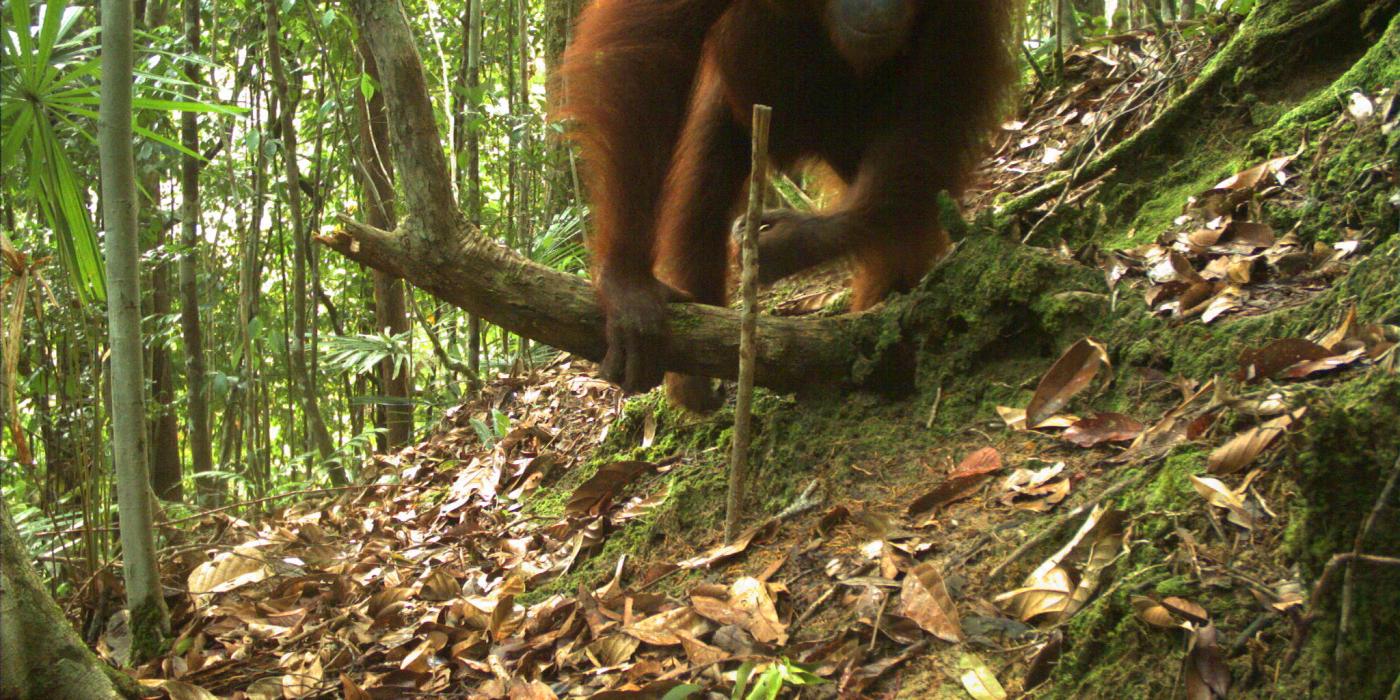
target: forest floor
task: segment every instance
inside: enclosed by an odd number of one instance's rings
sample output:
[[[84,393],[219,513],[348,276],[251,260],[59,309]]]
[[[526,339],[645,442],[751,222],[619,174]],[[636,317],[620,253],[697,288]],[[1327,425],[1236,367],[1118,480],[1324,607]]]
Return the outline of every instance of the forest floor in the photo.
[[[1205,30],[1168,45],[1145,33],[1119,35],[1067,55],[1062,85],[1029,90],[1017,120],[1007,123],[965,217],[948,217],[960,245],[916,293],[891,303],[938,321],[919,343],[917,390],[903,398],[831,392],[792,397],[758,391],[744,534],[729,546],[721,542],[732,405],[706,417],[671,409],[659,392],[628,398],[595,376],[593,365],[562,356],[550,365],[491,382],[476,401],[448,412],[426,441],[366,463],[361,484],[330,501],[299,502],[255,523],[217,513],[205,521],[218,540],[178,550],[163,562],[170,588],[189,592],[171,612],[180,637],[166,656],[138,669],[146,684],[177,698],[280,697],[684,698],[688,683],[728,698],[746,673],[800,697],[1099,698],[1394,697],[1400,663],[1400,568],[1361,557],[1325,569],[1333,555],[1400,552],[1391,488],[1400,469],[1398,182],[1394,153],[1400,113],[1393,76],[1358,86],[1304,130],[1270,131],[1351,65],[1339,64],[1199,120],[1151,156],[1076,187],[1038,209],[1033,226],[989,229],[997,207],[1133,133],[1178,90],[1223,41]],[[846,274],[837,267],[777,287],[763,297],[773,314],[838,313]],[[122,634],[109,631],[98,650],[119,659]]]

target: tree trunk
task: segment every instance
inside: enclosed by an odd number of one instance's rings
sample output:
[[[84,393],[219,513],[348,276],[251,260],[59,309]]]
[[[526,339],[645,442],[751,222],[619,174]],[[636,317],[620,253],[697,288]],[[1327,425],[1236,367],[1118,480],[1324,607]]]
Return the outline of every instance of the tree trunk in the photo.
[[[200,202],[199,197],[199,159],[187,154],[182,156],[181,181],[181,237],[182,247],[179,263],[179,283],[181,302],[181,326],[186,356],[186,379],[189,425],[188,441],[190,446],[192,470],[198,483],[202,502],[211,506],[218,493],[210,479],[202,477],[213,470],[211,436],[209,421],[208,390],[199,306],[197,268],[199,241]],[[191,56],[198,55],[200,48],[200,0],[184,0],[184,28],[187,50]],[[184,112],[181,116],[181,144],[192,152],[199,152],[198,124],[196,112]],[[198,101],[197,87],[200,79],[197,64],[191,61],[185,64],[186,81],[186,100]]]
[[[151,419],[150,432],[151,439],[150,470],[152,487],[157,496],[165,500],[178,501],[182,500],[182,465],[178,440],[179,422],[174,397],[172,362],[169,350],[164,343],[155,343],[151,352],[151,375],[153,398],[156,404],[156,415]],[[165,318],[171,313],[170,282],[170,266],[162,252],[151,275],[152,289],[152,314],[157,318]],[[153,248],[159,250],[163,248],[166,238],[166,227],[159,222],[155,225],[156,237]]]
[[[360,165],[358,169],[363,205],[370,225],[391,230],[396,224],[395,198],[393,186],[393,169],[388,156],[388,123],[382,92],[377,92],[367,101],[359,93],[357,103],[360,120],[359,143]],[[376,413],[380,427],[385,428],[387,439],[383,449],[396,449],[409,444],[413,431],[412,382],[411,367],[400,368],[393,358],[387,358],[379,364],[379,382],[383,396],[389,399]],[[405,300],[405,286],[402,280],[377,270],[372,270],[375,309],[376,331],[398,336],[407,333],[410,327]],[[360,51],[367,72],[377,84],[380,78],[372,56],[361,40]]]
[[[293,323],[290,356],[291,381],[304,414],[311,442],[322,460],[326,460],[333,455],[335,449],[320,412],[314,378],[308,373],[306,352],[308,284],[307,271],[309,260],[306,227],[301,206],[300,176],[296,145],[295,107],[281,52],[278,0],[267,0],[267,37],[271,72],[281,106],[281,128],[286,192],[293,239],[293,287],[291,294]],[[332,483],[342,485],[348,482],[342,465],[334,463],[329,466]]]
[[[140,662],[158,652],[169,627],[155,555],[151,495],[146,467],[139,275],[139,247],[136,214],[136,193],[132,142],[133,20],[131,3],[120,0],[102,0],[101,95],[99,118],[102,204],[106,233],[106,248],[110,350],[112,453],[116,471],[124,575],[133,641],[132,658]]]
[[[0,497],[0,649],[0,697],[22,700],[100,700],[140,697],[140,690],[134,681],[103,663],[82,641],[53,600],[34,568],[17,531],[5,500]]]
[[[468,15],[467,53],[465,63],[467,75],[467,84],[474,98],[480,83],[480,65],[482,49],[482,0],[469,0],[467,11]],[[472,128],[467,131],[468,171],[468,215],[472,226],[479,232],[482,225],[482,186],[480,172],[480,144],[479,129]],[[472,373],[471,382],[474,389],[481,388],[482,331],[480,314],[468,314],[468,367]],[[474,112],[479,111],[479,106],[473,102],[472,108]]]

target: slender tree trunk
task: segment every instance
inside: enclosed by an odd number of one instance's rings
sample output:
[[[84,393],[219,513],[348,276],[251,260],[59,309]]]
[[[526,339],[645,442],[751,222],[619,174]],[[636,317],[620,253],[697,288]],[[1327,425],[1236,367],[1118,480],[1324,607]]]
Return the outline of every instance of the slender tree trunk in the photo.
[[[248,221],[248,230],[243,239],[239,275],[239,336],[247,369],[247,399],[243,404],[246,414],[248,457],[243,474],[253,483],[261,483],[270,451],[264,450],[262,427],[266,413],[260,410],[259,398],[265,390],[261,380],[261,341],[254,335],[253,320],[259,316],[262,278],[262,234],[261,221],[264,209],[267,160],[264,148],[256,148],[252,166],[252,211]],[[260,80],[250,88],[255,115],[260,111],[256,108],[262,103],[263,84]],[[254,129],[261,135],[265,129],[260,117],[255,117]],[[230,160],[229,180],[235,177]],[[232,141],[231,130],[227,138]]]
[[[21,540],[4,499],[0,499],[0,649],[0,697],[22,700],[99,700],[141,697],[136,683],[105,664],[86,646],[55,603],[34,568]]]
[[[186,356],[186,381],[188,400],[189,431],[188,436],[192,468],[202,504],[211,505],[218,500],[222,490],[211,479],[202,477],[213,470],[208,387],[200,315],[197,271],[200,212],[199,185],[200,165],[197,158],[187,154],[182,156],[181,181],[182,248],[179,261],[181,309],[181,326]],[[198,55],[200,48],[200,0],[184,0],[184,30],[187,50],[191,56]],[[181,141],[189,151],[199,152],[198,120],[195,112],[184,112],[181,116]],[[197,87],[201,79],[196,62],[189,61],[185,64],[187,100],[198,101]]]
[[[470,128],[467,132],[468,169],[468,216],[472,224],[479,231],[482,225],[482,188],[480,168],[480,145],[479,128]],[[480,66],[482,50],[482,9],[481,0],[470,0],[468,6],[468,32],[466,64],[467,82],[474,97],[480,85]],[[468,366],[472,373],[472,383],[475,390],[481,387],[482,334],[481,318],[476,314],[468,314]],[[471,108],[475,111],[479,108],[474,103]]]
[[[512,159],[516,161],[516,179],[518,190],[516,195],[517,237],[522,253],[533,260],[534,241],[531,223],[532,189],[531,173],[535,170],[531,162],[533,137],[529,125],[531,117],[530,98],[530,45],[527,0],[517,0],[516,22],[519,59],[519,95],[517,99],[517,118],[519,122],[520,140],[518,146],[512,153]],[[519,339],[520,364],[526,368],[530,367],[530,339],[521,335]]]
[[[377,92],[367,102],[360,93],[357,103],[360,120],[359,140],[361,193],[368,221],[378,221],[375,225],[387,230],[395,227],[397,219],[393,182],[393,170],[389,158],[388,125],[382,92]],[[386,449],[395,449],[408,445],[413,431],[412,384],[411,367],[398,368],[393,358],[387,358],[379,364],[379,382],[383,395],[391,401],[375,414],[384,416],[380,427],[386,428]],[[398,336],[407,333],[410,328],[405,299],[405,286],[402,280],[377,270],[371,270],[375,307],[376,331]],[[360,52],[366,73],[378,82],[378,71],[368,50],[361,43]]]
[[[266,4],[269,60],[273,79],[281,106],[281,130],[288,211],[292,226],[293,246],[293,287],[291,294],[293,324],[290,357],[291,382],[299,395],[297,399],[304,413],[311,441],[322,460],[328,459],[334,452],[334,447],[320,412],[316,387],[308,371],[305,345],[307,336],[307,300],[308,294],[307,271],[309,258],[306,231],[301,209],[300,176],[296,154],[295,107],[281,52],[278,0],[268,0]],[[330,468],[331,481],[338,486],[348,482],[343,467],[333,463]]]
[[[130,0],[102,0],[101,99],[99,117],[102,205],[105,222],[112,407],[111,414],[112,452],[116,470],[124,575],[133,641],[132,658],[141,662],[157,653],[169,628],[168,615],[162,594],[155,554],[151,495],[146,467],[139,275],[139,248],[136,218],[136,193],[132,141],[133,23]]]
[[[156,414],[151,420],[150,431],[151,438],[150,471],[153,491],[162,499],[176,501],[182,500],[182,465],[178,439],[179,423],[174,397],[172,362],[169,350],[164,343],[155,343],[151,351],[151,376]],[[151,275],[152,287],[152,314],[157,318],[165,318],[171,313],[170,282],[170,266],[162,252]],[[166,242],[166,227],[158,222],[155,227],[156,235],[153,248],[160,251]]]

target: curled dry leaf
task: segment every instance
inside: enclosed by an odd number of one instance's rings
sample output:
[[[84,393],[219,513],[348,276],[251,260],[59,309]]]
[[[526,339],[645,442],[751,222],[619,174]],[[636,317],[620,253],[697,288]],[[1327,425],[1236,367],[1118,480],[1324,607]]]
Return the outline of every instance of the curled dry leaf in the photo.
[[[1079,420],[1068,428],[1062,435],[1063,439],[1079,446],[1087,448],[1107,442],[1120,442],[1133,440],[1144,430],[1144,424],[1124,414],[1111,412],[1101,412],[1092,417]]]
[[[1093,509],[1075,536],[1027,577],[1021,588],[996,596],[995,602],[1008,602],[1008,609],[1023,621],[1030,621],[1044,615],[1054,615],[1051,619],[1058,619],[1077,610],[1092,592],[1103,568],[1125,550],[1127,539],[1126,525],[1127,513],[1121,510],[1112,510],[1100,505]],[[1069,562],[1085,573],[1077,582],[1069,570]]]
[[[1023,686],[1024,690],[1028,691],[1037,687],[1049,679],[1050,675],[1059,661],[1063,646],[1063,633],[1057,629],[1051,632],[1049,638],[1044,644],[1040,645],[1032,657],[1028,665]]]
[[[1000,499],[1003,504],[1021,509],[1044,512],[1060,502],[1070,493],[1071,483],[1062,473],[1065,466],[1064,461],[1053,465],[1036,470],[1018,469],[1006,479]]]
[[[785,644],[787,637],[786,628],[779,620],[774,604],[764,583],[753,577],[744,577],[737,580],[730,586],[727,601],[707,595],[692,595],[691,602],[694,609],[699,615],[723,625],[735,625],[749,632],[756,640],[768,644]]]
[[[1295,155],[1288,155],[1266,161],[1229,177],[1216,184],[1213,190],[1245,190],[1254,189],[1267,177],[1280,174],[1294,159]]]
[[[1196,630],[1184,669],[1184,683],[1188,700],[1220,700],[1227,697],[1231,682],[1229,667],[1218,645],[1218,633],[1212,624]]]
[[[699,555],[677,563],[678,568],[689,569],[703,568],[727,559],[745,551],[755,537],[769,530],[773,523],[769,522],[749,529],[740,534],[733,542],[717,546]]]
[[[1338,369],[1355,363],[1368,355],[1365,347],[1358,347],[1348,352],[1320,359],[1300,362],[1285,369],[1280,373],[1281,377],[1287,379],[1302,379],[1313,375]]]
[[[641,641],[629,635],[618,633],[613,633],[599,638],[585,647],[585,652],[603,666],[617,666],[629,660],[640,646]]]
[[[1084,338],[1067,349],[1042,378],[1026,410],[1025,422],[1028,427],[1038,427],[1065,406],[1072,397],[1084,389],[1093,379],[1101,366],[1110,364],[1105,346],[1090,338]]]
[[[576,489],[565,507],[565,512],[570,515],[597,515],[605,511],[612,500],[621,489],[639,476],[656,467],[652,462],[628,460],[614,462],[604,465],[595,474]]]
[[[1301,338],[1287,338],[1273,341],[1262,348],[1244,351],[1239,358],[1239,369],[1234,377],[1240,381],[1255,382],[1274,377],[1281,371],[1302,362],[1321,360],[1333,355],[1328,349],[1316,343]]]
[[[213,559],[198,566],[187,577],[187,586],[189,591],[202,606],[212,594],[225,592],[266,579],[273,573],[266,563],[261,552],[254,547],[240,546],[231,551],[218,554]]]
[[[1306,406],[1272,419],[1260,425],[1242,432],[1212,452],[1207,461],[1209,473],[1217,475],[1225,475],[1235,473],[1248,465],[1281,434],[1306,413]]]
[[[1002,462],[999,452],[994,447],[986,447],[969,454],[947,478],[932,490],[915,499],[908,508],[908,514],[913,515],[933,510],[971,495],[976,492],[990,475],[1001,468]]]
[[[678,607],[640,620],[624,628],[623,632],[631,635],[646,643],[659,646],[682,645],[682,635],[697,637],[706,633],[710,627],[691,607]]]
[[[1245,529],[1253,529],[1256,523],[1256,519],[1245,503],[1242,493],[1231,489],[1220,480],[1209,477],[1201,477],[1190,475],[1195,490],[1213,506],[1225,509],[1228,513],[1227,517],[1229,521]]]
[[[958,612],[939,571],[932,563],[924,562],[911,569],[904,579],[901,591],[899,613],[915,622],[920,628],[944,641],[957,642],[962,641],[962,632]]]
[[[1209,623],[1209,614],[1203,607],[1191,601],[1178,597],[1173,596],[1165,598],[1162,602],[1162,606],[1174,614],[1181,617],[1194,624],[1203,625]]]
[[[1155,599],[1145,596],[1132,596],[1130,602],[1138,619],[1152,626],[1162,628],[1173,628],[1179,626],[1177,621],[1168,609]]]

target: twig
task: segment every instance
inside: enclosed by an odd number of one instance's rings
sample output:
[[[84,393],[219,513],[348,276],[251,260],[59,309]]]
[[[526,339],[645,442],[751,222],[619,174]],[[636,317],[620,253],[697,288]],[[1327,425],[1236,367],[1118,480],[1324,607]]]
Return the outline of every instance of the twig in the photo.
[[[1338,678],[1346,660],[1346,649],[1345,642],[1351,622],[1354,600],[1355,567],[1348,563],[1345,568],[1337,636],[1334,649],[1334,678]],[[1359,557],[1363,544],[1370,534],[1395,489],[1400,472],[1400,455],[1399,453],[1386,482],[1354,539],[1352,554]]]
[[[1235,656],[1241,651],[1252,637],[1279,619],[1279,615],[1272,613],[1261,613],[1242,631],[1231,644],[1227,653],[1227,658]]]
[[[941,402],[943,391],[941,384],[936,391],[935,398],[932,405],[929,416],[926,423],[926,429],[931,429],[936,419]]]
[[[745,232],[742,242],[742,262],[741,284],[742,306],[740,335],[738,384],[727,499],[724,539],[726,543],[734,542],[741,516],[751,434],[751,418],[757,348],[757,240],[767,179],[768,141],[771,107],[754,104],[752,120],[752,142],[750,189]]]

